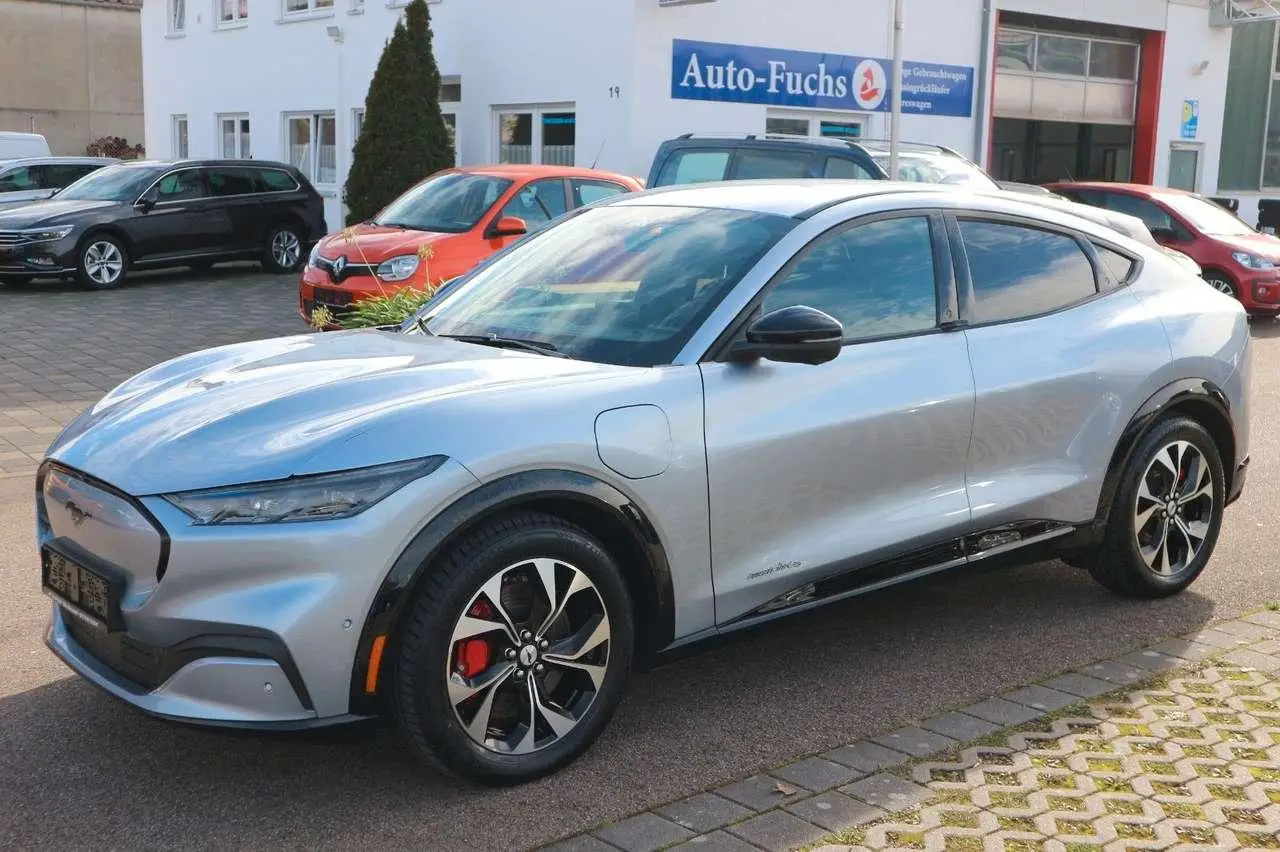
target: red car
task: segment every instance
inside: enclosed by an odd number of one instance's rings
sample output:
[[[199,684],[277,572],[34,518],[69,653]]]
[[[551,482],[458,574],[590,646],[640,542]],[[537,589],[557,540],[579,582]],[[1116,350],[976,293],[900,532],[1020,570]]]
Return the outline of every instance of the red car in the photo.
[[[1251,314],[1275,317],[1280,314],[1280,238],[1259,232],[1228,210],[1201,195],[1180,190],[1142,185],[1099,182],[1064,182],[1045,185],[1048,189],[1079,202],[1136,216],[1144,222],[1159,243],[1189,256],[1201,266],[1204,279],[1217,289],[1240,300]]]
[[[324,306],[336,317],[360,299],[409,287],[424,289],[459,276],[496,251],[572,209],[615,194],[638,191],[644,187],[633,178],[597,169],[534,165],[462,166],[437,172],[406,191],[371,220],[329,235],[317,243],[304,269],[299,288],[299,312],[308,322],[316,306]]]

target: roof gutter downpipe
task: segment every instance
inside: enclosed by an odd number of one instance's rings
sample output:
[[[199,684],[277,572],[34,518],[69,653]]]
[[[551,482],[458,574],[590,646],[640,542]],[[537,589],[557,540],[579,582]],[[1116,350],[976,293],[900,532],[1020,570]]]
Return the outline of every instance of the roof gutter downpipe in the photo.
[[[992,41],[996,16],[996,0],[984,0],[983,5],[979,64],[975,72],[977,87],[975,102],[974,141],[973,160],[990,172],[990,164],[986,162],[989,146],[985,144],[989,122],[988,117],[990,110],[988,102],[993,82]]]

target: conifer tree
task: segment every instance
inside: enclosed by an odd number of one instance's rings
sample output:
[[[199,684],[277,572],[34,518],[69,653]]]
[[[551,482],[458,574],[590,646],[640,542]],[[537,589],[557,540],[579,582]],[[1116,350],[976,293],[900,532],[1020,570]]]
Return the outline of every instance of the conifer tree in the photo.
[[[440,74],[433,53],[429,10],[426,0],[411,0],[381,55],[366,96],[363,126],[353,152],[353,159],[345,187],[345,201],[349,209],[347,224],[366,221],[398,196],[431,173],[454,165],[453,146],[439,106]]]

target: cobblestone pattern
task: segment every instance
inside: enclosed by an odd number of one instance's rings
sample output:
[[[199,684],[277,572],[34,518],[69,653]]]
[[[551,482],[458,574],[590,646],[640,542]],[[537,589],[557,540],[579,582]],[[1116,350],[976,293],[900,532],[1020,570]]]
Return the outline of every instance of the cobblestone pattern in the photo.
[[[165,360],[203,348],[254,339],[309,331],[297,313],[297,277],[265,275],[248,266],[227,266],[203,274],[141,273],[119,290],[89,293],[69,284],[35,284],[14,289],[0,288],[0,478],[32,475],[48,444],[70,420],[125,378]]]
[[[1111,852],[1153,849],[1280,849],[1280,612],[1265,611],[1071,672],[870,740],[848,745],[691,797],[544,848],[548,852],[566,850],[819,850],[904,849],[952,852]]]

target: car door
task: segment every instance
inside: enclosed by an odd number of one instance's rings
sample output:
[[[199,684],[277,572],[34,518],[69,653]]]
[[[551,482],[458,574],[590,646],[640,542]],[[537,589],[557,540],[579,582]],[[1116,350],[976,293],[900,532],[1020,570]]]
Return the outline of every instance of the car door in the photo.
[[[896,568],[883,566],[887,559],[946,545],[963,535],[970,521],[964,476],[974,407],[974,389],[963,336],[938,319],[953,309],[951,264],[942,216],[914,211],[858,220],[835,227],[808,243],[766,286],[757,301],[762,312],[800,304],[826,311],[845,325],[846,342],[838,358],[818,366],[763,361],[703,364],[708,478],[717,623],[723,625],[786,600],[829,594],[840,582],[868,582],[921,567],[908,561]],[[927,563],[932,566],[952,558],[945,555]]]
[[[1015,522],[1042,520],[1058,526],[1092,520],[1112,450],[1133,412],[1124,405],[1143,396],[1143,383],[1168,363],[1168,342],[1160,322],[1136,310],[1136,298],[1107,271],[1117,267],[1107,258],[1118,258],[1133,266],[1123,253],[1064,229],[1055,229],[1041,223],[981,213],[963,213],[949,218],[955,256],[959,259],[960,308],[976,390],[976,405],[967,479],[976,532]],[[1044,535],[1057,535],[1062,529],[1045,529]]]
[[[125,225],[134,248],[134,261],[167,262],[181,259],[214,255],[232,239],[230,220],[225,210],[213,199],[203,170],[196,167],[185,167],[169,171],[155,182],[135,206],[135,214]]]
[[[260,253],[265,242],[266,225],[262,194],[258,191],[260,187],[251,170],[245,167],[227,166],[216,166],[208,169],[207,177],[212,199],[225,214],[229,222],[230,232],[228,243],[218,249],[231,253]]]

